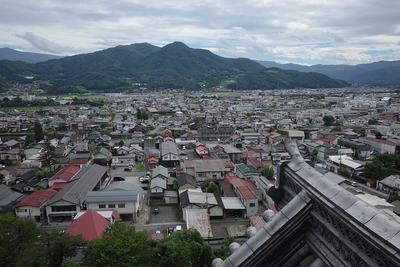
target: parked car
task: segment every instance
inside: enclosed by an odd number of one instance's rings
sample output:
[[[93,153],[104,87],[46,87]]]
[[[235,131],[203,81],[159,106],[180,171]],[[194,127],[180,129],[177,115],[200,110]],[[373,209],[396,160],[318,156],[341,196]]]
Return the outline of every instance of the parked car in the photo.
[[[63,222],[64,218],[62,217],[58,217],[57,220],[57,222]]]
[[[140,177],[139,181],[142,183],[149,183],[150,181],[150,177],[148,176],[142,176],[144,177]]]
[[[157,207],[155,207],[153,211],[154,214],[158,214],[159,212],[159,208]]]
[[[1,164],[0,165],[0,169],[5,169],[7,167],[5,165]]]
[[[132,171],[132,167],[130,166],[126,167],[125,166],[124,171]]]
[[[125,181],[125,178],[123,177],[116,176],[115,178],[114,176],[114,181]]]
[[[174,227],[168,227],[167,232],[168,234],[172,234],[170,233],[174,232]]]

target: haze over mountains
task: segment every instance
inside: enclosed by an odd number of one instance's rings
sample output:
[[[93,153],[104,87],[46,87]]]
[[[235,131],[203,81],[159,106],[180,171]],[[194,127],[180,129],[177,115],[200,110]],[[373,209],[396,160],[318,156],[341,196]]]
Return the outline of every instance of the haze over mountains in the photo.
[[[354,83],[399,84],[400,61],[392,62],[380,62],[355,66],[328,66],[318,65],[309,67],[293,64],[279,64],[274,62],[258,61],[243,58],[235,59],[220,57],[207,50],[190,48],[181,42],[174,42],[161,48],[147,43],[135,44],[111,48],[97,52],[49,60],[50,55],[20,52],[7,48],[0,49],[0,81],[0,85],[5,85],[23,80],[24,75],[34,76],[36,80],[40,80],[52,85],[53,93],[60,93],[64,90],[70,92],[78,87],[82,90],[126,90],[131,88],[132,84],[140,83],[145,84],[149,89],[168,88],[184,88],[190,90],[199,90],[220,85],[223,81],[234,80],[234,83],[224,83],[229,89],[243,89],[305,88],[331,88],[349,86],[344,80]],[[22,60],[27,58],[31,61],[32,54],[37,56],[38,63],[34,64],[10,60]]]

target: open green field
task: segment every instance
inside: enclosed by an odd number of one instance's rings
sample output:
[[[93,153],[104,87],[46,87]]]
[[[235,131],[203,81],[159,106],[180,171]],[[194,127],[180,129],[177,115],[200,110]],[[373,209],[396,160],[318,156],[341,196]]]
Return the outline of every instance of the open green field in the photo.
[[[67,105],[63,106],[35,106],[17,107],[2,107],[1,109],[5,111],[5,112],[15,110],[27,112],[36,112],[41,110],[44,108],[52,108],[59,109],[67,107]],[[77,108],[83,107],[88,105],[73,105]]]

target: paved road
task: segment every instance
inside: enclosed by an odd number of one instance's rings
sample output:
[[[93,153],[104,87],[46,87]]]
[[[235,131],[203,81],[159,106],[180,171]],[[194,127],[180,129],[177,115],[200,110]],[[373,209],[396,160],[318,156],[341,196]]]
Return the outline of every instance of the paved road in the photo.
[[[362,192],[376,196],[377,196],[386,200],[387,200],[388,196],[386,193],[369,187],[364,184],[357,183],[357,185],[356,186],[352,186],[348,184],[344,183],[342,183],[341,186],[354,194],[358,194],[357,190],[358,191],[362,191]],[[353,181],[349,180],[347,180],[351,182]]]

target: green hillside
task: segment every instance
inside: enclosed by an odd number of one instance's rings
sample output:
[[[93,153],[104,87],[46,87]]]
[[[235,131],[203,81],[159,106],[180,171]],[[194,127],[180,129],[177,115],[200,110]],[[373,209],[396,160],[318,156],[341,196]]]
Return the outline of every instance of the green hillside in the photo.
[[[282,75],[282,73],[273,75],[269,72],[265,72],[266,68],[252,60],[242,58],[236,59],[224,58],[216,55],[207,50],[190,48],[181,42],[174,42],[161,48],[147,43],[135,44],[124,46],[120,46],[92,53],[79,55],[32,64],[4,60],[0,62],[0,75],[3,79],[2,84],[10,84],[14,82],[23,82],[26,75],[34,76],[36,81],[42,81],[52,85],[45,88],[49,93],[81,92],[83,87],[87,90],[104,92],[134,90],[134,84],[144,85],[150,89],[179,88],[190,90],[199,90],[205,87],[210,88],[217,86],[227,80],[237,79],[237,89],[268,89],[277,88],[278,83],[280,88],[305,87],[314,87],[315,83],[322,87],[336,87],[332,84],[342,84],[323,75],[295,73]]]
[[[260,90],[283,89],[306,88],[339,88],[349,86],[347,82],[340,80],[330,78],[325,75],[311,72],[307,73],[291,70],[284,70],[277,68],[270,68],[262,71],[250,72],[237,78],[236,82],[228,85],[228,88],[242,90]]]

